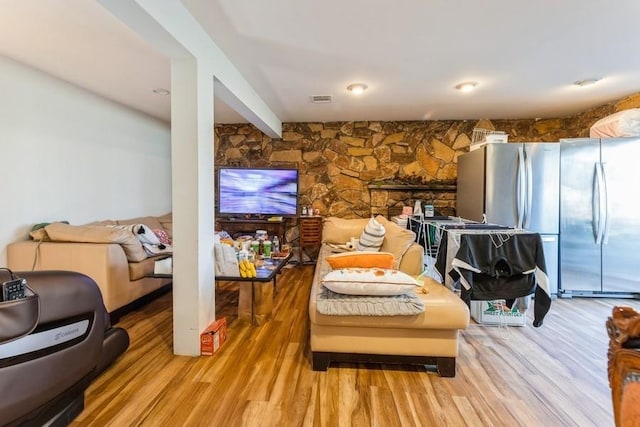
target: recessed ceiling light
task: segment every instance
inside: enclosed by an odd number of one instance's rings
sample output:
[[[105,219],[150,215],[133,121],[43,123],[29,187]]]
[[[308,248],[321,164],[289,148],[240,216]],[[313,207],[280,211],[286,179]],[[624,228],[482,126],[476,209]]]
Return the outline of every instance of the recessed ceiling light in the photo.
[[[602,79],[600,78],[588,78],[590,79],[579,80],[574,82],[573,84],[577,86],[583,87],[592,85],[596,83]]]
[[[470,82],[465,82],[457,84],[455,87],[456,89],[461,91],[462,92],[469,92],[473,90],[478,84],[478,82],[472,81],[468,81]]]
[[[153,88],[153,93],[164,96],[166,96],[170,94],[170,91],[166,89],[162,88],[155,88],[154,90]]]
[[[363,93],[368,87],[366,84],[360,83],[355,83],[348,86],[347,85],[347,90],[351,92],[355,95],[359,95]]]

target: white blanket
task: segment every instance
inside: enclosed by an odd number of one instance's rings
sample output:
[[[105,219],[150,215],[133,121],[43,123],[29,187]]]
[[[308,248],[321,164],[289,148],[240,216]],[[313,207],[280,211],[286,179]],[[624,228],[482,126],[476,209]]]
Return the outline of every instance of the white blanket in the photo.
[[[424,304],[420,297],[414,293],[391,296],[370,296],[348,295],[336,293],[329,290],[321,285],[322,290],[317,297],[316,304],[318,312],[325,315],[348,316],[385,316],[408,315],[416,315],[424,312],[425,308]]]

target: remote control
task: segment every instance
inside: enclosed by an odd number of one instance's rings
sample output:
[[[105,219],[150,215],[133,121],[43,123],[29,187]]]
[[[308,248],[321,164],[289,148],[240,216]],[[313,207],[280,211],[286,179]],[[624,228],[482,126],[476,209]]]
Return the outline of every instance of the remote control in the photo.
[[[2,301],[8,301],[22,299],[26,297],[25,293],[26,281],[27,280],[19,278],[2,283]]]

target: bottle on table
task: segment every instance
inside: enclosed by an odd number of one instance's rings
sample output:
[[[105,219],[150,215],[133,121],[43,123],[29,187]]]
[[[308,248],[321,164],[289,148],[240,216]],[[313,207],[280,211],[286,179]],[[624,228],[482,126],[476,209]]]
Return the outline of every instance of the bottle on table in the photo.
[[[274,253],[279,253],[280,251],[280,245],[278,236],[274,236],[273,238],[272,249]]]

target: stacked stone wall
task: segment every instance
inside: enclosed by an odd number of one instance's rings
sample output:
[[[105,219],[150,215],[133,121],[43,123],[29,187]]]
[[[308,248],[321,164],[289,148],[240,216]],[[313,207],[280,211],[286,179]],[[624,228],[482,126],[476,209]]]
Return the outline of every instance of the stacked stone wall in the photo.
[[[437,215],[455,215],[455,190],[443,191],[422,190],[414,191],[370,189],[369,184],[400,178],[406,181],[441,182],[456,182],[457,157],[469,150],[474,127],[507,132],[510,142],[556,142],[564,138],[588,137],[590,125],[599,119],[621,110],[640,107],[640,93],[617,101],[591,109],[572,117],[552,119],[419,121],[371,121],[283,123],[282,139],[270,138],[250,124],[220,124],[215,127],[215,164],[248,167],[294,167],[300,170],[300,205],[310,205],[324,216],[331,215],[345,218],[366,217],[376,213],[391,214],[403,205],[412,206],[416,200],[433,202]]]

